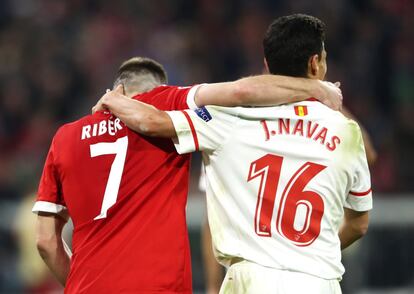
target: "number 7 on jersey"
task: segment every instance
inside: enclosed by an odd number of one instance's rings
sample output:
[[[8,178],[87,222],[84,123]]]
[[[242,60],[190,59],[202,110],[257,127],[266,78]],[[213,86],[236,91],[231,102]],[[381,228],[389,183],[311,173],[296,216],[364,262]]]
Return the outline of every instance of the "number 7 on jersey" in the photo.
[[[96,220],[106,218],[108,209],[113,206],[116,202],[118,194],[120,184],[125,162],[128,144],[128,137],[126,136],[118,139],[114,142],[106,142],[98,143],[90,145],[90,154],[92,158],[98,156],[112,154],[116,155],[111,167],[108,179],[106,186],[101,208],[100,214],[93,219]]]

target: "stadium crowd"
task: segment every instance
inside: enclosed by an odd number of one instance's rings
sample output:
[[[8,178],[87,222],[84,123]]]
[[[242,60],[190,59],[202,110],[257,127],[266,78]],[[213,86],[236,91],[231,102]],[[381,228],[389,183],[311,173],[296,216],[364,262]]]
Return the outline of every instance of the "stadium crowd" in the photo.
[[[355,114],[371,135],[378,154],[378,160],[372,171],[373,189],[377,192],[414,192],[414,173],[410,170],[414,163],[414,58],[414,2],[407,0],[351,0],[280,1],[215,0],[135,1],[129,0],[107,1],[2,0],[0,4],[0,231],[0,293],[22,288],[24,278],[18,274],[18,242],[15,218],[21,201],[36,190],[42,167],[52,136],[59,125],[88,113],[105,89],[111,86],[115,71],[123,60],[132,56],[149,56],[161,62],[167,70],[171,84],[189,84],[230,80],[262,71],[262,38],[268,23],[276,16],[297,12],[309,13],[321,18],[327,24],[328,80],[341,81],[345,105]]]

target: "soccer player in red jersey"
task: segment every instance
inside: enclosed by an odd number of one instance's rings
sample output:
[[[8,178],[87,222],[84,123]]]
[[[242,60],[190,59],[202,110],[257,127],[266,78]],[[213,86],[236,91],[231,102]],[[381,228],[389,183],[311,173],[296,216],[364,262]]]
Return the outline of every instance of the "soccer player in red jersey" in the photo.
[[[40,182],[37,200],[32,210],[38,214],[37,235],[37,246],[43,259],[65,288],[66,293],[191,293],[191,271],[190,254],[185,214],[188,187],[189,155],[179,156],[170,139],[158,139],[142,136],[129,129],[116,117],[105,111],[99,111],[61,127],[54,136],[46,161]],[[275,76],[261,76],[248,78],[233,82],[205,86],[201,98],[197,93],[199,86],[189,87],[166,86],[166,74],[161,65],[151,59],[135,58],[124,63],[120,68],[115,85],[120,92],[123,84],[126,95],[153,105],[162,110],[184,109],[198,105],[209,104],[235,105],[240,104],[277,104],[304,99],[312,95],[324,98],[326,103],[337,108],[341,97],[340,91],[325,83]],[[62,229],[69,216],[74,223],[73,240],[73,256],[61,239]]]

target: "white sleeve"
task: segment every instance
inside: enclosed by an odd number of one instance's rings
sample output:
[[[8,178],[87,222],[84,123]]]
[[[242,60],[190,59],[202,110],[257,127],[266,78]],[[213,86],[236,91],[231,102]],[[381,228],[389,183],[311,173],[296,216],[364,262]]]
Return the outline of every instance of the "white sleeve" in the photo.
[[[37,214],[40,212],[44,212],[51,213],[59,215],[65,219],[66,220],[68,220],[69,216],[67,208],[65,206],[51,202],[43,201],[36,201],[32,209],[33,213]]]
[[[226,142],[230,134],[234,124],[238,120],[236,108],[228,108],[216,106],[206,106],[194,110],[176,111],[168,111],[167,113],[170,117],[173,123],[177,137],[174,141],[175,147],[178,153],[181,154],[197,151],[216,151],[220,146]]]
[[[355,211],[367,211],[372,209],[372,193],[371,188],[370,173],[368,165],[363,141],[361,131],[357,125],[358,136],[355,143],[357,144],[354,159],[352,163],[354,170],[352,181],[351,188],[347,197],[344,207],[351,209]]]
[[[189,108],[190,109],[194,110],[198,108],[198,107],[195,102],[195,100],[196,94],[199,88],[207,84],[203,83],[205,84],[200,84],[193,86],[190,90],[187,95],[187,104]]]

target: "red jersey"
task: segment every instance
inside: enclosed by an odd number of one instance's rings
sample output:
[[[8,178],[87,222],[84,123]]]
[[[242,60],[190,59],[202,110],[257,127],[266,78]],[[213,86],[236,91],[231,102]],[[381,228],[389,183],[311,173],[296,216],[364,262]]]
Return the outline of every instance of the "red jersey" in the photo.
[[[68,213],[74,223],[73,240],[73,253],[70,272],[64,293],[191,293],[191,263],[185,209],[187,200],[190,156],[177,154],[171,140],[141,136],[129,129],[117,118],[106,112],[99,112],[84,117],[77,121],[62,126],[55,135],[48,154],[39,186],[37,201],[33,209],[34,212],[50,212],[64,215]],[[162,110],[183,109],[188,108],[187,100],[192,102],[196,87],[181,88],[169,86],[161,86],[134,98],[153,105]]]

